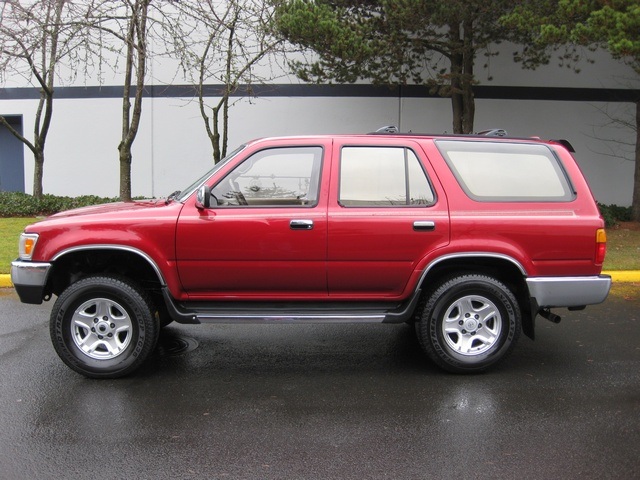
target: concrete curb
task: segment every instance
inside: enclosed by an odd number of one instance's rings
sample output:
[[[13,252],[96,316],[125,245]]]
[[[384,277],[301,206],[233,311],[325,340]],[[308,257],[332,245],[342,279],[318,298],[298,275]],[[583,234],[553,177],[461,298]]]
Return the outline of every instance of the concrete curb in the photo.
[[[10,275],[8,274],[0,274],[0,288],[4,288],[13,287],[13,285],[11,282]]]
[[[640,271],[604,271],[603,274],[611,275],[612,279],[614,283],[640,283]],[[9,274],[0,274],[0,288],[9,288],[13,287]]]
[[[635,283],[640,282],[640,271],[605,271],[602,273],[606,274],[611,275],[613,283]]]

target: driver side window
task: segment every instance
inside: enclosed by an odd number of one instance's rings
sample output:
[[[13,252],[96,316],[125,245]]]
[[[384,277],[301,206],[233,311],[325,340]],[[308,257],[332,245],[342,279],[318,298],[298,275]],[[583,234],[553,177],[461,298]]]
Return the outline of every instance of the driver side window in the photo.
[[[218,206],[244,207],[303,206],[313,206],[317,203],[321,164],[323,151],[321,147],[290,147],[269,149],[258,152],[245,160],[214,187],[211,193]]]

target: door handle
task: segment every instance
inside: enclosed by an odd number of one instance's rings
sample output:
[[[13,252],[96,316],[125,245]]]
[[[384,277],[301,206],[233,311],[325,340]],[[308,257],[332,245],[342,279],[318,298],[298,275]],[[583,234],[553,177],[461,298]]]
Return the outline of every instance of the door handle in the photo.
[[[434,231],[435,229],[435,222],[433,221],[414,221],[413,225],[413,229],[416,231]]]
[[[295,220],[291,220],[290,223],[290,228],[293,230],[309,230],[313,229],[314,224],[313,220],[301,219],[297,219]]]

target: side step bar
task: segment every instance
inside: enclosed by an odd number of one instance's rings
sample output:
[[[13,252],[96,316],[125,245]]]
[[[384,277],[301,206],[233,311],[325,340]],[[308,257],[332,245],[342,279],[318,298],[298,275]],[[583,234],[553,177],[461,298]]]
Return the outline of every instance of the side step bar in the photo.
[[[229,304],[222,302],[218,304],[191,302],[186,305],[176,303],[166,287],[162,287],[162,292],[169,316],[178,323],[187,324],[214,323],[242,323],[249,324],[270,323],[281,324],[304,323],[404,323],[411,319],[420,298],[421,290],[416,291],[409,300],[394,308],[381,306],[368,308],[362,306],[355,302],[350,304],[340,302],[340,308],[329,302],[325,305],[314,304],[310,306],[301,302],[276,307],[266,304],[254,305],[250,303],[240,304]]]

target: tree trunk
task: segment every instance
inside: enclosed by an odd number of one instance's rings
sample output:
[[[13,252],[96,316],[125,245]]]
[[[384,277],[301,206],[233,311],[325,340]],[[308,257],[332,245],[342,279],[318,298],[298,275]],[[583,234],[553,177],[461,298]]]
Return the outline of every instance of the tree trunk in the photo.
[[[219,128],[219,117],[218,119],[219,111],[219,107],[212,108],[212,116],[213,130],[210,136],[211,141],[213,149],[213,154],[214,164],[217,164],[222,158],[221,154],[220,143],[221,138]]]
[[[39,151],[34,153],[34,169],[33,192],[33,197],[40,199],[43,197],[43,179],[44,157],[44,150]]]
[[[119,196],[121,201],[131,201],[131,169],[132,157],[130,145],[128,148],[119,148],[119,169],[120,185]]]
[[[460,48],[453,49],[450,59],[450,90],[452,110],[452,119],[453,133],[458,134],[463,133],[462,122],[464,107],[463,98],[461,94],[461,87],[460,82],[462,74],[462,66],[463,60]],[[460,40],[460,25],[455,23],[450,26],[450,38],[452,43],[458,43]]]
[[[43,182],[44,162],[45,158],[44,151],[46,139],[48,134],[51,122],[53,110],[53,81],[55,65],[51,65],[51,70],[48,74],[50,77],[50,82],[46,89],[41,89],[41,99],[36,116],[36,126],[34,130],[34,159],[35,163],[34,168],[34,172],[33,195],[39,199],[43,197]],[[41,115],[44,107],[44,116],[41,123]]]
[[[123,95],[122,122],[122,134],[121,141],[118,147],[120,167],[120,200],[125,201],[131,201],[131,172],[132,154],[131,149],[137,134],[141,117],[144,86],[146,70],[147,14],[150,0],[138,0],[132,6],[131,17],[126,40],[127,44],[126,71]],[[136,90],[133,105],[133,112],[131,113],[131,106],[130,95],[135,62],[135,69]]]
[[[471,21],[466,21],[462,24],[450,24],[450,39],[459,45],[450,55],[450,92],[452,105],[453,127],[453,133],[460,134],[473,133],[475,110],[475,102],[473,90],[473,72],[475,51],[473,47],[473,29]]]
[[[221,156],[224,158],[227,154],[228,137],[229,115],[229,95],[225,99],[223,107],[223,132],[222,147]]]
[[[634,186],[633,190],[632,211],[632,220],[640,222],[640,101],[636,101],[636,135],[635,158]]]
[[[462,133],[468,134],[473,132],[474,127],[475,107],[474,93],[473,90],[475,50],[473,44],[473,25],[472,20],[465,20],[463,27],[463,46],[462,73],[461,81],[463,102]]]
[[[213,126],[213,129],[206,128],[213,148],[213,154],[214,164],[217,164],[220,160],[226,156],[228,133],[228,121],[229,99],[230,92],[227,85],[223,96],[216,106],[212,108],[212,113],[211,122]],[[201,112],[204,112],[204,105],[201,99]],[[220,127],[220,115],[222,111],[222,127]]]
[[[132,11],[127,38],[127,47],[125,71],[125,78],[123,88],[121,141],[118,146],[119,158],[119,191],[120,201],[131,201],[131,176],[130,167],[132,159],[131,148],[131,138],[130,134],[131,124],[130,116],[131,104],[130,98],[133,70],[134,43],[135,23],[135,12]]]

